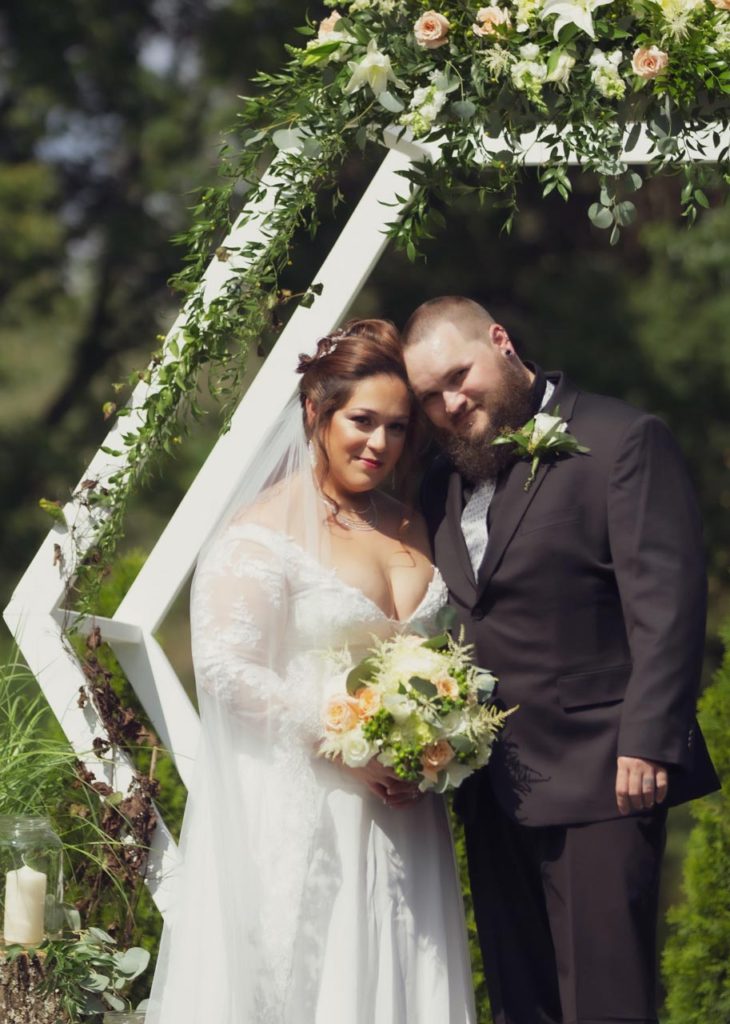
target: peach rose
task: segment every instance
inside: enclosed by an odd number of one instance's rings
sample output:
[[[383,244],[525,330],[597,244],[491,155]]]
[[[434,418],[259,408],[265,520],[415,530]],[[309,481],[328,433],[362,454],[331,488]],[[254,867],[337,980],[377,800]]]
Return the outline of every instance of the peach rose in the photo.
[[[730,0],[710,0],[717,9],[723,10],[730,11]]]
[[[494,35],[496,27],[503,25],[509,28],[510,24],[509,12],[495,5],[480,8],[476,15],[476,22],[472,27],[474,33],[479,36],[485,36]]]
[[[646,79],[651,79],[656,77],[667,67],[669,58],[667,53],[655,46],[638,48],[634,53],[632,59],[632,67],[635,73],[640,77]]]
[[[331,33],[335,31],[335,26],[342,16],[335,9],[330,16],[320,21],[318,33],[318,39],[322,40],[327,38]]]
[[[421,756],[421,763],[424,775],[428,778],[433,779],[436,773],[448,765],[454,759],[454,751],[450,744],[445,740],[439,740],[425,748]]]
[[[424,48],[433,49],[440,47],[447,42],[450,25],[447,19],[442,15],[433,11],[428,11],[421,16],[415,24],[413,29],[418,45]]]
[[[356,699],[347,695],[335,695],[328,700],[324,713],[324,726],[326,731],[337,734],[346,733],[357,725],[359,718],[359,705]]]
[[[358,703],[358,712],[361,718],[371,718],[382,706],[381,694],[375,689],[368,687],[362,687],[356,691],[355,697]]]
[[[439,696],[453,698],[458,698],[459,694],[459,687],[457,681],[449,676],[443,676],[433,680]]]

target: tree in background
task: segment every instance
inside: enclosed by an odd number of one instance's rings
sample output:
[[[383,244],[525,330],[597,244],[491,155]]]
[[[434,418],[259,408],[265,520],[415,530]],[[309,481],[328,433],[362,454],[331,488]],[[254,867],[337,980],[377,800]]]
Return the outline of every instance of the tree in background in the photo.
[[[730,1018],[730,832],[730,798],[726,790],[692,805],[692,813],[696,823],[690,835],[685,863],[683,885],[685,901],[670,912],[671,934],[664,951],[663,969],[667,991],[668,1024],[725,1024]],[[701,701],[701,723],[716,766],[721,777],[727,780],[730,774],[730,626],[724,632],[726,651],[723,663]]]
[[[105,432],[100,410],[113,381],[147,362],[158,332],[165,329],[179,303],[166,284],[182,258],[170,238],[189,226],[192,193],[213,179],[223,128],[234,122],[237,98],[258,66],[274,69],[281,63],[283,45],[304,13],[294,0],[129,0],[112,8],[100,0],[9,0],[0,15],[0,230],[4,239],[0,284],[0,510],[5,524],[1,563],[15,576],[44,528],[41,517],[28,512],[48,489],[64,496]]]

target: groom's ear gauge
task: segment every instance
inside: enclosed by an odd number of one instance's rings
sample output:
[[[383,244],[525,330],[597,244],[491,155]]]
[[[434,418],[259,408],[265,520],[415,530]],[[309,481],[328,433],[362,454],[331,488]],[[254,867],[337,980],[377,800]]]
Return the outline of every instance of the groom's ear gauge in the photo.
[[[501,324],[494,322],[489,326],[489,338],[492,343],[501,350],[505,356],[514,356],[514,351],[513,346],[508,332]]]

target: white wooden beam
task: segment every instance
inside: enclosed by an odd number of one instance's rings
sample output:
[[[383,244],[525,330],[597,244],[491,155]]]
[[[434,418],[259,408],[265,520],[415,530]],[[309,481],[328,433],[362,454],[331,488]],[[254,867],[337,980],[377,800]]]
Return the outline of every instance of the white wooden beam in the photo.
[[[140,623],[154,632],[192,570],[198,552],[256,452],[258,441],[268,430],[297,386],[296,364],[299,351],[312,350],[316,340],[340,322],[387,244],[386,225],[399,217],[397,197],[409,195],[409,184],[401,175],[411,164],[409,155],[390,150],[312,283],[323,286],[310,308],[298,307],[246,394],[232,420],[230,431],[217,442],[115,614],[125,622]]]
[[[697,130],[689,130],[678,134],[682,157],[686,162],[703,162],[712,163],[728,158],[730,151],[730,124],[717,122]],[[502,135],[491,137],[484,133],[476,137],[477,159],[481,150],[485,164],[491,155],[507,151],[514,152],[517,162],[525,166],[542,166],[550,160],[555,146],[539,141],[545,129],[536,130],[519,136],[516,148]],[[405,154],[415,161],[421,160],[438,161],[441,154],[441,143],[414,138],[411,131],[393,126],[384,131],[384,140],[387,146]],[[637,165],[646,164],[658,159],[660,155],[646,125],[628,124],[624,132],[621,159],[628,164]],[[573,165],[581,163],[575,153],[570,153],[567,162]],[[551,134],[563,137],[566,133],[553,128]]]

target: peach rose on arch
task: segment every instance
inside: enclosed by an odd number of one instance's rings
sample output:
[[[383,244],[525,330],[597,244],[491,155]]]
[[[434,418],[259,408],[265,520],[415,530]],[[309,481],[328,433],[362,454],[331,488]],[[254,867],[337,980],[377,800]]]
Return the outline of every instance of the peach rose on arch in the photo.
[[[721,10],[730,11],[730,0],[711,0],[711,1],[715,7]]]
[[[496,34],[496,29],[500,26],[510,27],[511,23],[508,11],[495,5],[491,5],[479,9],[476,15],[476,22],[471,26],[475,35],[482,36],[490,36]]]
[[[329,732],[337,734],[343,734],[354,728],[360,721],[359,704],[356,699],[347,695],[334,695],[328,700],[324,712],[324,727]]]
[[[635,74],[644,79],[654,79],[668,66],[669,58],[667,53],[655,46],[637,48],[632,57],[632,67]]]
[[[335,31],[335,25],[342,17],[339,12],[335,10],[331,15],[326,18],[321,20],[319,24],[318,35],[318,39],[326,41],[329,36]]]
[[[444,16],[434,11],[427,11],[416,22],[413,29],[416,40],[419,46],[429,49],[435,49],[447,43],[450,24]]]

